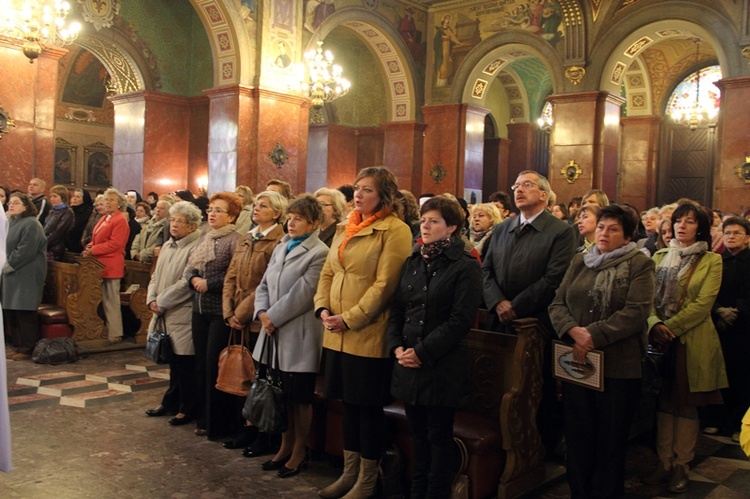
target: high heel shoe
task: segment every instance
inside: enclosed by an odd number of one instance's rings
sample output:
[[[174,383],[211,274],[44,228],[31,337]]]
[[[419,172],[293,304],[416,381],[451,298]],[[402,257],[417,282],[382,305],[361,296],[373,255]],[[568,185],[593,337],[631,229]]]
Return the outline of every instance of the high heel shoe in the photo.
[[[268,471],[279,470],[283,468],[286,462],[288,462],[292,455],[290,455],[278,461],[269,460],[261,464],[261,469],[264,471]]]
[[[305,459],[295,468],[291,469],[286,467],[284,464],[281,468],[277,473],[278,478],[286,478],[294,476],[307,469],[309,461],[309,457],[305,457]]]

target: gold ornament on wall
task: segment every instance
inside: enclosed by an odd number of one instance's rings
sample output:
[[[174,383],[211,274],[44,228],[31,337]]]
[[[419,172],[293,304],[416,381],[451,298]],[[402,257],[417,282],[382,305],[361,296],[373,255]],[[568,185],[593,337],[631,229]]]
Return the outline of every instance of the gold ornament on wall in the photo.
[[[580,167],[574,160],[570,160],[568,164],[562,167],[560,171],[561,175],[565,178],[568,183],[571,184],[575,182],[580,176],[582,172]]]
[[[748,64],[750,64],[750,46],[746,47],[744,47],[741,52],[742,55],[745,59]]]
[[[10,127],[16,127],[14,120],[10,116],[8,112],[0,105],[0,139],[2,139],[3,134],[8,133]]]
[[[444,167],[438,162],[429,172],[430,177],[437,183],[439,183],[446,177],[447,173]]]
[[[736,173],[740,179],[744,181],[745,184],[750,184],[750,156],[746,156],[743,164],[739,166],[734,169],[734,173]]]
[[[585,67],[577,66],[571,66],[565,69],[565,77],[575,85],[576,85],[582,80],[586,73]]]
[[[269,154],[269,156],[276,166],[277,168],[281,168],[284,163],[289,159],[289,157],[285,149],[280,142],[277,142],[275,147]]]

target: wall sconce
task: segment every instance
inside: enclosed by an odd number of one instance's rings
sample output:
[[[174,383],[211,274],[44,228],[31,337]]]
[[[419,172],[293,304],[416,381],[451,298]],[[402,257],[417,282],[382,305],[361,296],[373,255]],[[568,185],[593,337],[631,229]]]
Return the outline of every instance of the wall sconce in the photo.
[[[437,183],[439,183],[446,177],[447,173],[444,167],[438,162],[429,172],[430,177]]]
[[[207,195],[207,191],[208,183],[207,177],[199,177],[196,182],[197,182],[199,194],[204,196]]]
[[[0,105],[0,139],[2,139],[3,134],[10,132],[9,127],[16,127],[14,120],[10,116],[8,112]]]
[[[537,119],[537,123],[540,129],[549,134],[551,131],[553,123],[553,119],[550,117],[541,117]]]

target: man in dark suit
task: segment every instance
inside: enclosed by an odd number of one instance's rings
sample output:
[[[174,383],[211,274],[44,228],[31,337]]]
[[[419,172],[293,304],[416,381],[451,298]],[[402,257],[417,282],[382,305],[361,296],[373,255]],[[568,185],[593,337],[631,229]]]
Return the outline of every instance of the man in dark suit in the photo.
[[[551,189],[546,177],[529,170],[520,173],[512,187],[516,207],[520,210],[520,215],[506,220],[494,229],[482,267],[485,303],[490,312],[490,328],[506,332],[514,319],[531,317],[539,319],[546,340],[545,359],[543,366],[544,387],[537,420],[545,447],[552,451],[558,439],[559,431],[556,403],[555,383],[551,376],[551,350],[549,340],[553,331],[547,310],[575,253],[576,245],[576,236],[571,226],[550,214],[546,209]]]

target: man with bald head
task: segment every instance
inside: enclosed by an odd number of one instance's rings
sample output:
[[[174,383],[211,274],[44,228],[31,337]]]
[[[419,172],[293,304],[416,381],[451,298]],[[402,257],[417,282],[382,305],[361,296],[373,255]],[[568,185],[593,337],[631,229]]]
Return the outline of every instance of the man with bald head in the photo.
[[[37,218],[44,227],[44,225],[47,215],[51,209],[51,205],[44,193],[46,186],[46,182],[39,178],[32,178],[29,183],[28,189],[28,193],[32,198],[33,202],[37,209]]]

